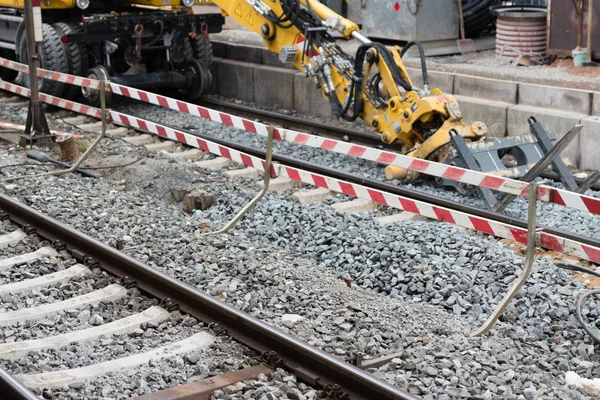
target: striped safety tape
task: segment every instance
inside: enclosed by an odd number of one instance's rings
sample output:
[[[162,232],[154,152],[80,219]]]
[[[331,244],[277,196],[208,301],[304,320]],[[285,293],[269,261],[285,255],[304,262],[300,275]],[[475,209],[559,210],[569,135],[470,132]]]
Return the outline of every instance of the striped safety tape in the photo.
[[[39,93],[40,100],[51,105],[72,111],[78,113],[88,115],[97,119],[101,119],[102,114],[100,109],[56,97],[43,93]],[[30,89],[23,87],[0,80],[0,88],[25,97],[30,97]]]
[[[274,162],[271,173],[275,176],[284,176],[293,180],[329,189],[333,191],[368,200],[398,209],[425,216],[429,218],[471,229],[493,236],[517,241],[523,244],[527,244],[527,230],[521,228],[446,208],[434,206],[424,202],[415,200],[330,177],[283,165]],[[115,123],[140,130],[207,151],[259,170],[265,171],[265,161],[261,159],[172,128],[114,111],[110,111],[111,117]],[[590,246],[568,239],[562,238],[542,232],[538,232],[536,237],[541,247],[571,255],[600,264],[600,248]]]
[[[495,190],[520,196],[526,196],[528,192],[528,184],[517,180],[492,175],[426,160],[418,159],[395,153],[318,136],[282,128],[276,128],[274,139],[321,149],[380,163],[387,164],[438,177]],[[266,137],[268,125],[164,96],[114,83],[109,83],[110,91],[115,94],[196,116],[208,120],[237,128]],[[92,88],[98,89],[101,81],[77,77],[72,75],[39,69],[37,73],[40,77]],[[0,57],[0,65],[27,73],[29,72],[28,66]],[[548,192],[541,188],[537,193],[540,200],[549,201]]]
[[[527,197],[529,183],[488,174],[427,160],[418,159],[400,154],[345,142],[282,128],[276,128],[274,139],[321,149],[380,163],[399,167],[437,177],[520,196]],[[204,119],[234,127],[266,137],[268,125],[168,97],[114,83],[109,83],[112,93],[196,116]],[[556,188],[539,185],[537,199],[600,215],[600,199]],[[99,88],[100,81],[40,69],[38,74],[43,77],[95,89]],[[0,58],[0,66],[29,72],[26,65]],[[67,104],[76,104],[80,107],[86,107],[80,104],[60,99]]]
[[[20,125],[4,121],[0,121],[0,128],[6,128],[24,131],[26,127],[24,125]],[[75,138],[83,138],[84,136],[78,134],[74,134],[67,132],[51,130],[51,134],[52,133],[59,136],[70,135]]]
[[[154,134],[160,137],[182,143],[229,159],[264,172],[266,167],[265,161],[260,158],[199,138],[193,135],[171,128],[112,110],[109,113],[114,123]],[[275,176],[275,169],[272,164],[271,172]]]

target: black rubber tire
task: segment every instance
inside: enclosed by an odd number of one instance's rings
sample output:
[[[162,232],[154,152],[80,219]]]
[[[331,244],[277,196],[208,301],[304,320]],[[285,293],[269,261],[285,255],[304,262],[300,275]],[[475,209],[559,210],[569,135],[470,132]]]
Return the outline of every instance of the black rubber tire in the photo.
[[[183,55],[184,59],[179,62],[174,62],[176,68],[183,68],[186,66],[187,60],[195,58],[193,39],[187,36],[180,38],[183,47]]]
[[[89,59],[87,47],[83,44],[72,42],[62,43],[66,57],[68,70],[69,74],[80,76],[84,76],[87,72],[89,68]],[[74,33],[80,33],[80,28],[74,25],[61,22],[59,22],[52,25],[60,37]],[[64,97],[71,100],[77,100],[81,95],[81,88],[74,85],[66,84],[64,92]]]
[[[43,24],[43,42],[38,45],[38,55],[41,68],[57,72],[68,73],[68,67],[65,52],[61,41],[55,29],[50,24]],[[38,78],[38,86],[40,91],[56,97],[60,97],[64,91],[65,85],[64,83],[47,79]],[[28,64],[27,57],[27,40],[26,35],[22,35],[19,46],[19,62]],[[30,80],[28,75],[23,75],[25,86],[30,87]]]
[[[208,68],[212,64],[213,60],[213,52],[212,45],[211,41],[207,38],[206,42],[201,34],[195,39],[191,39],[193,44],[194,58],[198,60],[204,67]]]

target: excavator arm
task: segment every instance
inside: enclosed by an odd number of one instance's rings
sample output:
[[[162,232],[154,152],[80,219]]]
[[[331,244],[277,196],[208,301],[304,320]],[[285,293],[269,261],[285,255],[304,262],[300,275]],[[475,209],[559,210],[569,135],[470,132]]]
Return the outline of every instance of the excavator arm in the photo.
[[[429,86],[424,54],[420,44],[413,41],[403,48],[373,42],[361,35],[356,24],[340,16],[321,3],[313,0],[213,0],[214,4],[221,8],[223,15],[232,17],[240,24],[262,36],[268,49],[278,54],[282,62],[292,64],[309,78],[313,79],[331,105],[334,115],[349,121],[360,118],[366,121],[380,133],[382,141],[389,144],[398,141],[402,143],[405,155],[445,162],[449,152],[451,132],[471,141],[482,140],[487,129],[483,123],[465,124],[455,98]],[[421,57],[424,87],[418,88],[414,86],[402,61],[402,56],[413,45],[418,47]],[[354,57],[344,52],[331,35],[334,30],[347,39],[356,39],[361,43]],[[410,181],[415,178],[408,171],[391,166],[386,169],[387,177]]]

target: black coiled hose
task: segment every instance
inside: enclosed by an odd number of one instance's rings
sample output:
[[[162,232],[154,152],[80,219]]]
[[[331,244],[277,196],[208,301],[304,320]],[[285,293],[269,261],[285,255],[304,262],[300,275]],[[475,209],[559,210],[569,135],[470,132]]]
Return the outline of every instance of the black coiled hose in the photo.
[[[596,342],[600,343],[600,336],[597,329],[595,333],[588,325],[583,316],[582,312],[583,306],[585,302],[589,297],[600,294],[600,289],[594,289],[586,291],[577,299],[576,306],[576,316],[581,326],[590,337]],[[556,266],[560,268],[590,274],[595,276],[600,277],[600,273],[590,269],[576,265],[563,263],[557,263]]]
[[[402,76],[399,70],[394,63],[393,56],[387,47],[381,43],[371,42],[372,43],[361,44],[357,50],[355,58],[354,73],[351,86],[349,99],[343,108],[334,94],[330,96],[330,102],[335,115],[349,121],[353,121],[357,119],[360,113],[361,105],[360,97],[362,92],[364,78],[364,62],[368,50],[372,48],[376,50],[385,63],[389,66],[394,82],[402,87],[407,91],[411,91],[412,87]],[[347,115],[352,101],[354,106],[351,115]]]
[[[429,86],[429,80],[426,62],[424,50],[420,42],[416,41],[411,41],[404,46],[401,52],[401,57],[403,57],[406,52],[413,46],[416,45],[418,49],[421,63],[421,67],[422,75],[424,86]]]

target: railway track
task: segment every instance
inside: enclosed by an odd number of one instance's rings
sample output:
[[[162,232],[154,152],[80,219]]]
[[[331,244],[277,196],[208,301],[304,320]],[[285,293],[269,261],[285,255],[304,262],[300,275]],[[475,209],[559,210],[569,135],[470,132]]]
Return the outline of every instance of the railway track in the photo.
[[[206,107],[256,120],[260,120],[288,128],[336,139],[378,148],[384,148],[391,151],[399,151],[400,147],[397,143],[390,145],[384,144],[375,133],[371,133],[361,130],[348,128],[343,126],[328,124],[308,119],[253,107],[217,98],[203,98],[198,101],[198,104]],[[540,177],[560,182],[560,178],[554,171],[546,171],[539,174]],[[574,177],[575,181],[580,185],[585,182],[585,178]],[[591,186],[592,189],[600,190],[600,183],[596,183]],[[509,161],[504,163],[509,168],[513,166]]]
[[[3,300],[5,312],[0,314],[0,324],[5,327],[4,343],[0,343],[0,358],[5,368],[27,387],[51,396],[52,388],[81,388],[81,382],[106,374],[126,371],[144,364],[157,364],[161,359],[185,356],[187,360],[201,358],[210,361],[212,345],[224,334],[255,351],[254,355],[238,363],[248,369],[225,374],[217,384],[210,380],[162,393],[159,398],[176,399],[179,391],[207,393],[243,380],[253,379],[278,367],[287,369],[333,398],[345,394],[360,399],[413,399],[411,395],[377,380],[370,375],[322,352],[199,291],[83,234],[4,195],[0,195],[1,225],[0,247],[1,293],[9,296],[10,304]],[[23,388],[7,378],[0,385],[13,398],[30,398]],[[105,354],[93,354],[114,346],[126,348],[118,351],[122,356],[115,360]],[[54,326],[64,323],[73,319],[70,331],[57,335]],[[161,331],[163,340],[156,340],[156,333]],[[145,343],[145,338],[154,338],[150,344]],[[35,373],[22,373],[24,369]]]
[[[322,166],[309,163],[304,160],[298,160],[290,157],[282,156],[276,156],[276,160],[283,164],[296,166],[306,170],[317,172],[331,176],[336,176],[350,182],[357,182],[368,187],[377,188],[394,193],[395,189],[377,185],[383,183],[346,173],[335,175],[335,172],[322,167]],[[158,141],[150,135],[145,136],[129,136],[129,140],[145,146],[149,146],[149,150],[166,150],[176,158],[194,158],[202,154],[195,149],[190,150],[178,151],[183,149],[171,142],[164,142]],[[255,155],[260,158],[264,158],[264,154],[260,150],[246,146],[242,146],[220,140],[221,145],[222,144],[233,149],[237,149],[251,155]],[[518,226],[519,221],[518,218],[510,218],[503,221]],[[120,135],[125,133],[121,128],[112,127],[113,133]],[[457,203],[456,204],[457,209],[464,211],[466,205]],[[197,132],[192,132],[188,130],[186,133],[198,137],[203,137]],[[585,242],[585,238],[574,236],[569,237],[574,240],[581,240]],[[441,206],[452,206],[452,203],[437,203]],[[205,137],[215,142],[220,142],[213,137]],[[596,241],[592,239],[588,244],[595,245]],[[560,230],[554,230],[553,234],[561,234]],[[482,215],[486,218],[493,218],[493,215]],[[401,193],[407,196],[411,196],[411,192]],[[91,127],[88,123],[83,125],[89,125],[83,129],[91,129]],[[423,196],[422,200],[433,200]],[[258,171],[249,171],[257,175]]]
[[[414,200],[457,211],[463,212],[500,223],[527,229],[527,221],[522,218],[515,218],[499,212],[490,211],[416,190],[347,172],[283,154],[273,153],[273,161],[303,170],[357,184]],[[367,133],[299,118],[222,101],[223,100],[202,100],[208,104],[229,111],[240,112],[249,117],[292,126],[315,132],[325,136],[339,139],[344,137],[359,142],[380,143]],[[126,141],[136,145],[144,145],[148,151],[165,151],[171,153],[174,158],[199,159],[204,154],[195,149],[185,151],[177,144],[142,133],[142,136],[125,137]],[[255,147],[221,139],[195,131],[182,129],[178,126],[170,126],[172,128],[215,143],[264,159],[266,152]],[[539,225],[538,231],[547,233],[561,239],[565,239],[595,247],[600,247],[600,238],[594,238],[555,227]],[[101,123],[88,122],[94,119],[86,116],[77,127],[85,131],[99,132]],[[125,129],[113,125],[108,128],[114,137],[123,137],[127,134]],[[222,158],[214,162],[205,163],[208,168],[222,168],[230,163]],[[246,167],[247,173],[240,171],[239,176],[254,176],[259,172]],[[19,96],[13,98],[14,104],[20,106]],[[550,178],[555,177],[551,172],[545,175]],[[77,121],[76,117],[64,121]],[[283,188],[293,188],[284,184]],[[201,161],[198,165],[206,165]],[[5,103],[10,105],[11,101]]]

